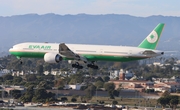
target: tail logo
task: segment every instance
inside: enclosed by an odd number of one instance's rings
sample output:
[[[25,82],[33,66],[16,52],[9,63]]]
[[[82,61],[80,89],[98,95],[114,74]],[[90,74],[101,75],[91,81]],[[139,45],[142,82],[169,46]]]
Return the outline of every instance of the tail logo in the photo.
[[[158,33],[157,35],[156,31],[153,30],[149,35],[148,34],[147,41],[150,43],[155,43],[158,39]]]

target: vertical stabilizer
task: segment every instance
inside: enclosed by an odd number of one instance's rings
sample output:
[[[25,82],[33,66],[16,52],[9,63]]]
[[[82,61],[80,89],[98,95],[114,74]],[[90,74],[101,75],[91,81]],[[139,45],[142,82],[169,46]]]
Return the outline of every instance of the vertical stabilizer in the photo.
[[[154,29],[141,43],[138,47],[142,48],[151,49],[156,49],[157,45],[161,35],[161,33],[164,27],[164,23],[159,23]]]

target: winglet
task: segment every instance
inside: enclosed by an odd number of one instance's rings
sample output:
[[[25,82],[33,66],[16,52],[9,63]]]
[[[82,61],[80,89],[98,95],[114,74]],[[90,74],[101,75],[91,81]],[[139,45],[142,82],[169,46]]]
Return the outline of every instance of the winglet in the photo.
[[[161,35],[163,29],[165,24],[163,23],[159,23],[149,35],[142,41],[138,47],[142,48],[151,49],[156,49],[157,45]]]

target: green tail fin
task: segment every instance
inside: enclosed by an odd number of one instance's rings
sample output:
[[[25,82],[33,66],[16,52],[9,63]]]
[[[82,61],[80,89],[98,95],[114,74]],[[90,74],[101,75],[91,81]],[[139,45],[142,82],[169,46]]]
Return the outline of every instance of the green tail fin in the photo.
[[[156,49],[157,45],[161,35],[162,29],[163,31],[164,24],[163,23],[159,23],[154,29],[141,43],[138,47],[142,48],[151,49]]]

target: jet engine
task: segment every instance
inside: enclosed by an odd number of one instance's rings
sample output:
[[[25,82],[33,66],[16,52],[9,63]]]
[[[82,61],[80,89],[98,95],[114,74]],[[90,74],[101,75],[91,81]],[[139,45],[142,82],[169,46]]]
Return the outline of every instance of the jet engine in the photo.
[[[61,58],[63,57],[56,53],[46,53],[44,56],[44,61],[48,63],[60,63],[58,62],[62,61],[63,58]]]

